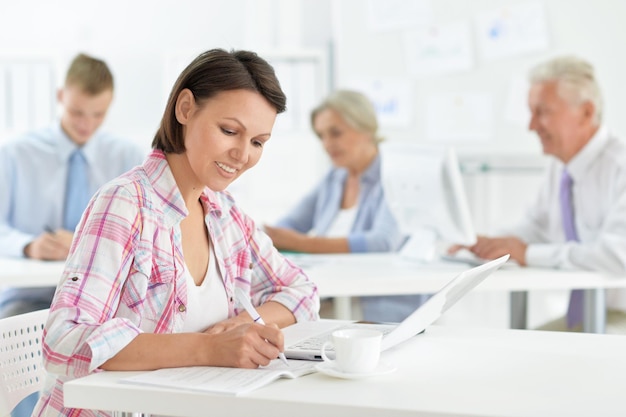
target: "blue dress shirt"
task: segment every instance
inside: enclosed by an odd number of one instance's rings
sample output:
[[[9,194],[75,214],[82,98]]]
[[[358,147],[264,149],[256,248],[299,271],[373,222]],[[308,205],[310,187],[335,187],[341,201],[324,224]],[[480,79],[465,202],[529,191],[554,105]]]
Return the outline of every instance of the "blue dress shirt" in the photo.
[[[55,230],[62,227],[67,179],[68,161],[76,146],[63,131],[59,123],[50,127],[37,130],[19,136],[0,147],[0,256],[24,257],[24,247],[47,229]],[[82,147],[88,166],[88,179],[91,196],[102,185],[142,162],[146,153],[130,141],[102,133],[97,133]],[[39,287],[35,288],[6,288],[0,294],[0,316],[10,315],[9,311],[17,312],[41,309],[49,307],[56,287]],[[35,392],[22,401],[13,411],[12,416],[25,416],[30,414],[39,395]]]
[[[24,247],[46,229],[54,230],[62,227],[68,160],[76,146],[63,131],[59,122],[53,126],[23,134],[0,147],[0,256],[22,257]],[[90,192],[92,196],[100,186],[142,162],[147,153],[129,140],[119,138],[103,133],[96,133],[82,148],[88,163]]]

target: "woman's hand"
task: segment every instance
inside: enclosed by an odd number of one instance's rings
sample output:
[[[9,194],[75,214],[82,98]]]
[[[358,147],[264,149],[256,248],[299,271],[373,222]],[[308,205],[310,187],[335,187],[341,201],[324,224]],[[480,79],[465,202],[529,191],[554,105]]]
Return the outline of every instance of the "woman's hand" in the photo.
[[[307,237],[300,233],[290,229],[284,228],[273,227],[265,225],[264,228],[265,233],[271,238],[274,245],[277,249],[282,250],[301,250],[301,241]]]
[[[218,328],[227,330],[217,331],[216,326],[212,326],[213,332],[211,347],[212,365],[245,368],[255,368],[268,365],[270,361],[277,358],[279,353],[284,350],[284,340],[282,332],[274,325],[263,325],[255,323],[240,324],[233,327],[234,323],[230,320],[226,320],[224,325]]]
[[[223,326],[214,326],[213,332],[195,333],[197,332],[160,334],[154,333],[140,333],[114,356],[99,366],[104,370],[151,370],[169,367],[204,366],[214,366],[252,368],[268,365],[284,348],[284,337],[276,325],[260,325],[248,319],[247,323],[238,325],[232,320],[227,320]]]
[[[224,320],[220,322],[216,323],[205,330],[204,333],[215,334],[225,332],[230,330],[243,324],[248,324],[252,323],[252,319],[246,314],[240,314],[240,315]]]

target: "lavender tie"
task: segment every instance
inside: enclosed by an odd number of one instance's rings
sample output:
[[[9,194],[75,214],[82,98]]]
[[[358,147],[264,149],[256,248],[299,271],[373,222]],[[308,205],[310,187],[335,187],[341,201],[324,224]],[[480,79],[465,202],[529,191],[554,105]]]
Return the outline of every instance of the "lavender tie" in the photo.
[[[574,214],[573,205],[571,200],[572,192],[572,179],[567,171],[564,169],[562,174],[560,188],[560,198],[563,226],[565,234],[566,240],[571,241],[579,241],[574,221]],[[570,329],[583,322],[583,304],[584,294],[583,290],[572,290],[570,296],[569,304],[567,314],[567,324]]]

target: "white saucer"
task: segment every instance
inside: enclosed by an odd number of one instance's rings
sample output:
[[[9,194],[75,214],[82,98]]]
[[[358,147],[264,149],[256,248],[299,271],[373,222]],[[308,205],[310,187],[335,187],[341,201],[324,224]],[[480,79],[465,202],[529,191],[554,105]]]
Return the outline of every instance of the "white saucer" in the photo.
[[[327,362],[322,362],[314,366],[316,370],[324,374],[334,377],[346,379],[358,379],[388,374],[394,372],[397,368],[389,365],[379,361],[377,368],[370,372],[364,373],[346,373],[339,370],[335,368],[334,364]]]

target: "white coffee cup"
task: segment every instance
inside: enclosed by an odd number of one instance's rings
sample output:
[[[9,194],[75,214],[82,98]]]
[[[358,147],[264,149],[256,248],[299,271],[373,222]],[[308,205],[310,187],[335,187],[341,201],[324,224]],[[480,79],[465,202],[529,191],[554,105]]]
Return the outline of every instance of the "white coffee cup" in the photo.
[[[362,329],[341,329],[333,332],[331,336],[331,340],[324,343],[321,350],[321,355],[324,361],[331,364],[338,370],[345,373],[366,373],[371,372],[376,369],[379,361],[382,336],[381,332],[376,330]],[[326,353],[326,349],[333,345],[335,352],[335,360],[330,359]]]

